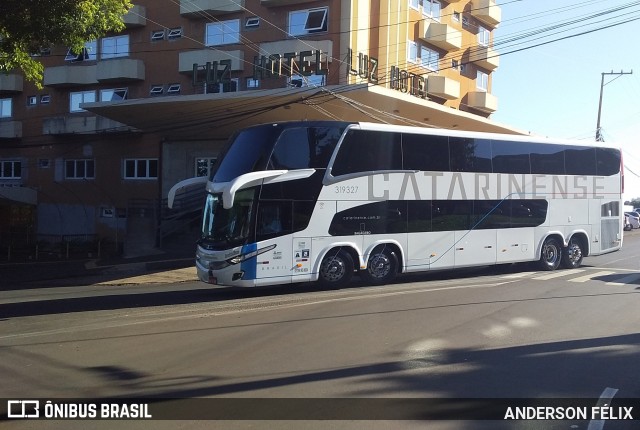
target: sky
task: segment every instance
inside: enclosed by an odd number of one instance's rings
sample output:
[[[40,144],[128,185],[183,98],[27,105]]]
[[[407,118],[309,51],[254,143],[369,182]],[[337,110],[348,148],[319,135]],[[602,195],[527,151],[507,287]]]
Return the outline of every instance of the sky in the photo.
[[[632,74],[604,76],[601,125],[606,145],[622,148],[625,167],[625,188],[624,199],[640,198],[640,48],[640,1],[626,0],[498,0],[503,19],[494,34],[494,48],[500,55],[500,65],[493,75],[492,93],[498,98],[498,110],[491,116],[492,120],[537,135],[586,141],[595,140],[602,73],[634,72]],[[555,30],[542,33],[542,28],[556,26]],[[614,26],[610,25],[636,19],[637,20]],[[620,9],[614,12],[603,13],[612,9]],[[533,45],[550,42],[539,47]]]

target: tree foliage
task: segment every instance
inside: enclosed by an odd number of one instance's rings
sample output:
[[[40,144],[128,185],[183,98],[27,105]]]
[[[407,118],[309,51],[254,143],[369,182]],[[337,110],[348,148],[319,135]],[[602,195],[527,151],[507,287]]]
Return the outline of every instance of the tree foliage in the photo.
[[[68,46],[75,52],[81,52],[85,42],[97,39],[108,33],[120,31],[124,26],[122,18],[131,6],[130,0],[0,0],[0,72],[6,73],[16,69],[22,70],[26,78],[40,87],[43,75],[43,66],[32,54],[39,53],[42,49],[60,45]]]

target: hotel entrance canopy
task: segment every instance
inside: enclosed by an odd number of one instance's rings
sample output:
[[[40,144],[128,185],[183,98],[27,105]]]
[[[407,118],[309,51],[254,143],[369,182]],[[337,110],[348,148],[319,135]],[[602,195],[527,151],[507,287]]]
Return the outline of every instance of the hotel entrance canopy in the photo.
[[[521,131],[494,122],[481,116],[453,109],[409,94],[375,85],[354,85],[276,89],[179,96],[154,97],[113,102],[88,103],[81,105],[84,109],[135,128],[146,133],[158,133],[170,139],[226,139],[236,130],[255,124],[299,120],[331,120],[371,122],[510,134],[526,134]]]

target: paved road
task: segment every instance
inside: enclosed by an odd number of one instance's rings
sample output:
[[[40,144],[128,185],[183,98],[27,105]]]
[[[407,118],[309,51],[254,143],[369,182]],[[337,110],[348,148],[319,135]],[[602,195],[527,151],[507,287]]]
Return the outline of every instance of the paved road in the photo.
[[[403,277],[393,285],[325,291],[309,285],[242,291],[215,289],[197,282],[125,285],[90,285],[73,287],[24,289],[0,292],[0,367],[3,377],[1,398],[102,398],[118,396],[205,397],[258,399],[265,398],[490,398],[597,397],[614,392],[616,397],[640,397],[640,337],[637,327],[640,298],[640,233],[628,234],[623,250],[606,256],[588,258],[578,271],[534,272],[528,265]],[[590,423],[580,420],[555,422],[348,421],[264,421],[118,422],[118,428],[401,428],[515,428],[519,429],[586,428]],[[12,421],[7,428],[114,428],[113,422]],[[606,430],[633,428],[628,421],[603,423]]]

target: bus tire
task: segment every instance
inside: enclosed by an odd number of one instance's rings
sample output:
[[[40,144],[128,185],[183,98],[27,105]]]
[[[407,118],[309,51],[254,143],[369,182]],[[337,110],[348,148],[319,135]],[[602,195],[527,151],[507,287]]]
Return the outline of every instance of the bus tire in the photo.
[[[539,261],[539,266],[542,270],[551,271],[556,270],[560,265],[562,258],[562,249],[560,244],[557,239],[553,238],[547,238],[544,242],[542,247],[540,260]]]
[[[320,284],[326,287],[336,288],[344,286],[349,283],[353,275],[354,267],[353,259],[349,253],[341,249],[336,252],[336,250],[331,250],[323,259],[319,269],[319,278]]]
[[[379,285],[391,283],[397,275],[398,261],[396,254],[393,249],[387,246],[379,246],[373,250],[368,260],[366,269],[360,272],[367,283],[375,285]]]
[[[582,247],[582,243],[579,239],[571,238],[568,245],[564,250],[562,258],[562,263],[564,268],[572,269],[576,268],[580,266],[584,257]]]

